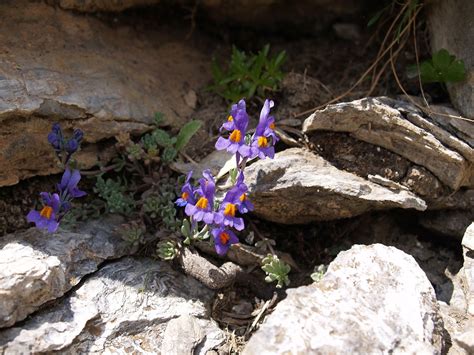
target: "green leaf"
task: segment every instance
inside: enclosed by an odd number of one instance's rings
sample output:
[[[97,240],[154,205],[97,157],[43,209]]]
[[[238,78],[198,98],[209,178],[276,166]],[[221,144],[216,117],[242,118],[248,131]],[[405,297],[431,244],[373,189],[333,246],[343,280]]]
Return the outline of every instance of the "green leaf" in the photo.
[[[165,131],[160,129],[156,129],[152,132],[152,136],[157,144],[162,147],[168,147],[172,146],[172,141],[170,135]]]
[[[448,68],[450,64],[454,59],[455,57],[450,55],[448,51],[444,49],[442,49],[432,55],[432,62],[434,67],[439,70],[444,70]]]
[[[165,147],[162,153],[161,159],[162,157],[163,162],[167,164],[172,162],[175,159],[178,152],[174,147]]]
[[[192,120],[184,125],[179,132],[177,136],[175,147],[177,151],[181,151],[187,144],[192,137],[199,129],[202,125],[202,121],[196,120]]]
[[[421,78],[424,83],[440,82],[444,83],[449,82],[457,82],[465,80],[466,72],[463,60],[456,60],[456,56],[451,55],[446,49],[442,49],[435,53],[434,53],[431,60],[423,61],[420,65],[420,72]]]
[[[466,72],[464,62],[461,60],[456,60],[451,63],[451,64],[447,71],[446,76],[446,80],[449,82],[459,82],[464,80],[466,76]]]

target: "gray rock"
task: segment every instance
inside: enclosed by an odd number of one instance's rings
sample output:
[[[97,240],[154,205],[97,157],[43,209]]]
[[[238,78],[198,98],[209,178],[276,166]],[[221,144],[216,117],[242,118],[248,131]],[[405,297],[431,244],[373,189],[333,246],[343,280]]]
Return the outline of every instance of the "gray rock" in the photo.
[[[474,2],[471,0],[452,0],[450,1],[433,1],[428,8],[428,21],[431,38],[431,47],[434,52],[444,48],[459,59],[464,61],[467,72],[467,77],[465,81],[447,85],[453,105],[465,116],[472,119],[474,118],[474,49],[472,45],[474,37]]]
[[[162,112],[172,128],[180,128],[189,118],[194,109],[187,105],[186,94],[191,90],[198,91],[210,78],[208,55],[200,51],[185,41],[178,41],[171,34],[158,32],[138,33],[133,27],[121,26],[110,26],[95,17],[77,15],[70,12],[59,11],[43,2],[15,1],[0,2],[0,11],[3,19],[0,24],[0,47],[7,48],[0,62],[0,175],[0,186],[16,184],[20,180],[31,176],[57,173],[61,170],[55,163],[54,153],[46,139],[53,123],[58,121],[69,135],[73,128],[82,128],[86,145],[77,157],[82,168],[88,168],[97,164],[99,156],[105,162],[111,155],[95,142],[115,137],[122,133],[140,134],[151,129],[155,113]]]
[[[461,241],[465,233],[467,228],[471,223],[474,217],[474,212],[463,210],[444,210],[440,211],[427,212],[419,216],[418,221],[423,227],[433,232],[449,236]]]
[[[464,274],[465,282],[465,292],[467,300],[468,305],[467,312],[471,317],[474,317],[474,222],[467,228],[462,240],[464,259],[464,264],[461,270]]]
[[[462,146],[466,153],[470,157],[474,156],[470,147],[457,139],[449,138],[449,132],[444,132],[442,128],[437,126],[434,133],[426,130],[434,126],[427,123],[423,128],[418,126],[406,119],[400,110],[394,108],[388,104],[389,100],[382,98],[365,98],[350,102],[331,105],[322,110],[317,111],[307,118],[303,125],[303,131],[307,133],[320,130],[350,133],[355,138],[385,148],[413,162],[426,168],[430,171],[446,185],[455,190],[462,186],[474,186],[473,169],[470,161],[465,158],[457,151],[449,148],[442,142],[452,141],[454,145]],[[418,115],[421,121],[428,122]],[[442,141],[436,137],[444,137]]]
[[[212,296],[212,292],[193,279],[171,269],[169,264],[146,258],[140,259],[127,258],[108,264],[87,280],[73,292],[55,305],[38,312],[19,327],[10,328],[0,332],[0,352],[10,354],[58,351],[65,353],[107,353],[111,354],[136,352],[141,353],[156,353],[161,347],[166,328],[170,320],[187,315],[199,318],[196,322],[196,328],[200,327],[203,334],[214,340],[199,350],[200,355],[221,343],[223,339],[222,333],[213,322],[208,320],[208,310]]]
[[[272,314],[267,317],[261,327],[250,339],[243,352],[244,355],[287,354],[373,354],[377,353],[412,354],[440,354],[443,346],[442,333],[443,325],[438,313],[438,307],[432,286],[421,269],[412,257],[393,247],[387,247],[380,244],[367,246],[355,245],[349,251],[341,252],[331,264],[322,280],[311,285],[288,290],[288,297],[277,305]]]
[[[77,284],[84,276],[94,272],[103,261],[113,258],[118,258],[130,251],[128,245],[112,231],[123,220],[116,216],[105,220],[90,222],[77,233],[68,232],[62,230],[52,235],[35,228],[19,233],[7,235],[0,239],[0,328],[10,326],[19,321],[24,319],[46,302],[60,297]]]
[[[457,355],[472,354],[474,351],[474,335],[473,331],[474,327],[474,223],[470,224],[465,233],[462,241],[464,258],[464,262],[463,266],[456,275],[452,276],[452,290],[450,299],[446,302],[439,302],[440,306],[440,314],[442,315],[447,333],[451,339],[451,346],[448,350],[448,355]]]
[[[394,208],[411,208],[419,210],[427,209],[424,201],[407,190],[393,190],[366,180],[351,173],[339,170],[322,158],[308,151],[298,148],[292,148],[276,154],[274,160],[267,159],[256,162],[245,169],[246,182],[249,186],[250,196],[255,206],[255,214],[268,220],[280,223],[293,224],[337,219],[355,216],[371,210],[380,210]]]

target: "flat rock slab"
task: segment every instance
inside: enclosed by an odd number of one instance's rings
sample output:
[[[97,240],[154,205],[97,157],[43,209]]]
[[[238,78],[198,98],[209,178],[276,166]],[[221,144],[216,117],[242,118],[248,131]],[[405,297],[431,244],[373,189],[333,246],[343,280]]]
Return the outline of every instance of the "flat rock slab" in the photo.
[[[0,328],[9,326],[24,319],[45,303],[62,296],[80,281],[83,277],[96,271],[101,263],[107,259],[118,258],[129,252],[129,247],[113,230],[123,220],[116,216],[105,220],[90,222],[77,233],[60,230],[54,234],[49,234],[35,228],[19,233],[6,235],[0,238]]]
[[[209,69],[210,57],[194,47],[181,36],[164,32],[139,33],[130,26],[110,26],[93,16],[84,16],[56,9],[43,3],[20,1],[1,1],[0,45],[2,49],[0,69],[0,186],[16,184],[20,180],[31,176],[55,173],[61,171],[55,164],[54,153],[48,144],[46,137],[54,122],[59,122],[68,134],[74,128],[82,128],[85,133],[85,150],[77,157],[83,168],[87,168],[96,164],[99,152],[86,144],[114,137],[123,132],[139,134],[151,129],[155,114],[161,111],[172,127],[179,128],[189,119],[194,108],[186,104],[186,95],[196,91],[210,79]]]
[[[162,346],[164,335],[174,336],[175,332],[166,329],[171,320],[186,315],[188,321],[179,324],[192,324],[195,332],[207,335],[194,344],[197,353],[202,354],[221,343],[224,339],[223,332],[213,322],[208,320],[209,308],[213,293],[195,280],[171,269],[167,263],[147,258],[125,258],[108,264],[87,280],[72,293],[56,304],[37,313],[18,327],[9,328],[0,333],[0,352],[7,354],[30,353],[57,351],[65,353],[107,353],[111,354],[136,352],[141,353],[156,353]]]
[[[243,351],[243,355],[287,354],[440,354],[443,346],[442,339],[443,324],[438,314],[438,307],[434,291],[426,276],[412,257],[397,249],[378,244],[367,246],[355,245],[350,250],[340,253],[330,265],[327,272],[321,281],[311,285],[288,290],[288,297],[279,303],[271,315],[267,317],[261,327],[251,338]]]
[[[352,217],[373,210],[381,210],[393,208],[401,208],[421,210],[426,210],[426,202],[409,191],[403,189],[399,190],[390,189],[364,179],[354,174],[340,170],[335,167],[321,157],[309,151],[298,148],[292,148],[276,154],[273,160],[267,159],[256,162],[245,169],[245,178],[249,188],[251,199],[255,206],[255,214],[265,219],[280,223],[291,224],[306,223]]]
[[[406,115],[411,119],[405,118],[401,111],[393,107],[392,101],[385,98],[365,98],[350,102],[331,105],[322,110],[318,110],[305,120],[303,127],[303,131],[308,134],[314,131],[323,131],[346,132],[355,138],[389,150],[427,169],[446,185],[454,190],[464,186],[470,187],[474,186],[472,162],[474,155],[473,149],[466,142],[454,137],[442,128],[414,113]],[[455,146],[458,150],[448,147]]]

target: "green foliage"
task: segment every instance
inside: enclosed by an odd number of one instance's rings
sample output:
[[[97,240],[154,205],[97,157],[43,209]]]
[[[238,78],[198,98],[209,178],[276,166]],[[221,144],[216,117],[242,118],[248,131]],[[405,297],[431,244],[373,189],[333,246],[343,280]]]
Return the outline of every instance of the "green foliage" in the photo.
[[[139,159],[144,157],[142,147],[150,158],[158,156],[161,148],[161,158],[163,163],[168,164],[174,161],[179,151],[183,150],[189,141],[202,125],[202,122],[197,120],[192,120],[183,126],[176,137],[172,137],[168,132],[159,128],[155,128],[152,132],[147,134],[142,137],[139,144],[132,144],[127,148],[127,152],[131,158]],[[162,118],[157,121],[161,122]]]
[[[181,233],[185,239],[183,243],[183,244],[187,245],[191,245],[193,241],[200,241],[208,239],[210,236],[209,230],[209,226],[206,224],[201,230],[195,229],[192,228],[191,224],[189,219],[184,219],[183,221],[180,229]]]
[[[216,60],[213,60],[212,67],[212,72],[214,83],[209,89],[231,102],[236,102],[245,96],[248,100],[255,95],[264,99],[266,91],[276,91],[284,75],[281,68],[286,59],[286,52],[282,51],[277,55],[271,58],[268,58],[270,47],[267,43],[256,55],[252,54],[248,55],[244,52],[239,50],[234,46],[232,50],[231,60],[227,70],[223,70],[219,65]]]
[[[262,260],[262,270],[266,273],[265,282],[272,282],[277,281],[276,287],[280,288],[284,286],[289,286],[290,282],[288,275],[291,270],[291,267],[283,261],[279,259],[276,255],[268,254],[269,255]]]
[[[120,234],[123,240],[127,242],[132,246],[137,246],[144,243],[146,229],[144,225],[138,222],[134,221],[130,223],[122,226],[120,230]]]
[[[170,241],[162,240],[164,241],[160,241],[157,245],[157,256],[162,259],[165,260],[172,260],[177,256],[178,252],[178,248],[175,242],[174,241]]]
[[[315,266],[313,273],[309,276],[313,279],[314,282],[319,282],[327,271],[327,265],[321,264],[322,265]]]
[[[181,129],[177,136],[176,141],[175,148],[177,151],[181,151],[188,143],[189,141],[192,137],[199,129],[202,125],[202,122],[197,120],[193,120],[184,125]]]
[[[446,49],[442,49],[433,54],[431,59],[422,62],[419,67],[419,73],[423,83],[429,83],[438,82],[443,83],[464,81],[466,73],[464,62],[461,60],[457,60],[455,56],[450,54]],[[409,68],[408,72],[408,76],[411,77],[418,75],[417,67],[414,65]]]
[[[110,179],[105,180],[99,175],[94,190],[106,203],[107,211],[111,213],[130,213],[134,207],[135,204],[133,199],[126,192],[127,188],[121,182],[119,177],[117,181]]]

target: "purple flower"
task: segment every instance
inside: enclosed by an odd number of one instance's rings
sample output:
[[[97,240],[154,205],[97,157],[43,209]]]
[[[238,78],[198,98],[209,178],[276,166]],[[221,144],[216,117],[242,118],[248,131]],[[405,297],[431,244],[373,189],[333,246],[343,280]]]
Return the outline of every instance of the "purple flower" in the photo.
[[[43,229],[47,229],[49,233],[54,233],[57,229],[59,225],[59,221],[58,220],[61,203],[59,195],[55,193],[52,195],[46,192],[42,192],[41,195],[44,205],[41,211],[39,212],[35,210],[30,211],[27,216],[27,221],[35,223],[37,228]]]
[[[220,255],[225,255],[231,245],[239,242],[237,236],[231,231],[222,227],[211,230],[211,232],[214,238],[216,252]]]
[[[190,203],[195,205],[196,204],[196,200],[194,196],[195,192],[190,182],[191,176],[192,178],[193,171],[190,171],[187,176],[185,182],[186,183],[182,186],[181,193],[182,191],[181,197],[176,200],[175,202],[177,206],[183,207]]]
[[[57,185],[57,187],[60,192],[61,196],[61,200],[65,200],[69,197],[76,198],[81,197],[86,195],[85,192],[78,189],[77,185],[81,178],[79,170],[74,170],[73,172],[68,168],[66,168],[61,180],[60,184]]]
[[[215,214],[213,211],[214,201],[215,187],[215,183],[213,177],[208,169],[203,172],[204,178],[199,179],[200,187],[195,191],[201,197],[194,203],[188,201],[185,208],[185,213],[194,219],[192,220],[198,222],[203,221],[207,224],[212,224],[214,221]]]
[[[274,122],[274,117],[269,115],[271,109],[274,105],[274,101],[266,99],[261,111],[259,122],[252,140],[250,151],[250,157],[253,158],[257,156],[262,159],[268,156],[268,157],[273,158],[275,153],[274,148],[275,143],[279,140],[274,130],[275,127]]]
[[[219,210],[215,217],[216,224],[222,224],[226,226],[233,227],[238,230],[243,230],[245,226],[244,223],[243,218],[237,217],[235,216],[237,211],[239,210],[239,206],[241,203],[240,196],[241,198],[243,192],[241,191],[242,185],[236,185],[226,193]]]
[[[76,152],[79,147],[83,137],[83,131],[79,129],[75,129],[73,133],[73,137],[72,138],[68,140],[68,142],[66,146],[66,151],[70,154],[74,154],[72,153]]]
[[[231,132],[228,138],[220,137],[218,139],[215,146],[217,150],[227,150],[228,152],[233,154],[238,153],[243,157],[247,157],[250,153],[250,148],[245,143],[245,137],[248,124],[249,120],[248,116],[245,110],[245,103],[242,99],[236,107],[232,107],[235,115],[234,117],[231,113],[230,117],[233,118],[222,126],[226,130],[231,131]]]
[[[240,117],[247,117],[247,122],[248,120],[248,116],[246,110],[246,105],[245,100],[241,99],[238,103],[239,104],[234,104],[232,105],[230,114],[227,119],[227,120],[222,126],[220,130],[220,131],[225,130],[229,131],[233,131],[235,127],[235,118]]]
[[[243,172],[241,172],[238,177],[235,188],[237,189],[237,191],[239,198],[240,203],[238,207],[240,213],[246,213],[254,210],[254,206],[250,200],[248,198],[247,193],[248,189],[247,185],[242,181],[244,181],[244,177]]]
[[[48,141],[56,151],[60,151],[62,150],[63,140],[63,136],[61,128],[59,124],[58,123],[54,123],[51,131],[48,135]]]

